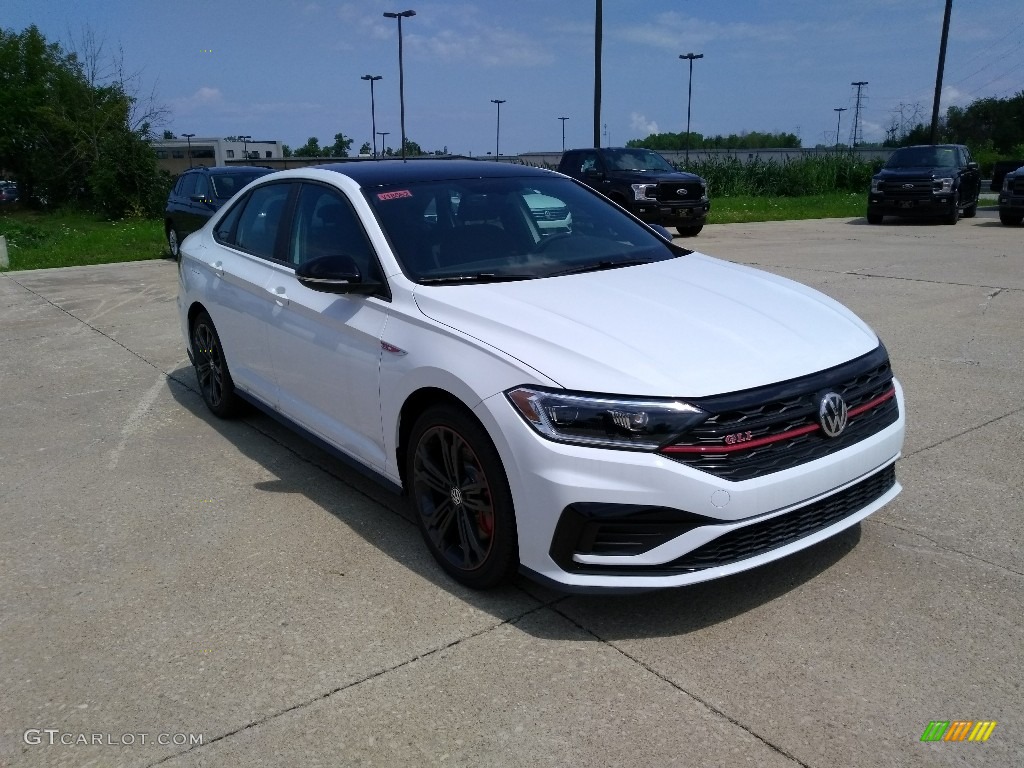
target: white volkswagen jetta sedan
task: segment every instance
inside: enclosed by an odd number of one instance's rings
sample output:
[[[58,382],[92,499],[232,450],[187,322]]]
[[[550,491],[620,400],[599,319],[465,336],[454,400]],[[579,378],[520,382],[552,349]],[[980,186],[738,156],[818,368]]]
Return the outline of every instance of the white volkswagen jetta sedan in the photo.
[[[355,162],[277,172],[254,181],[181,246],[179,307],[181,323],[205,403],[220,418],[232,415],[244,399],[408,496],[431,554],[452,577],[475,588],[495,586],[517,570],[569,590],[656,588],[690,584],[753,568],[812,545],[866,518],[899,494],[894,468],[904,437],[904,401],[884,347],[868,326],[834,300],[789,280],[683,249],[583,185],[553,172],[508,164],[431,160]],[[540,227],[529,203],[540,195],[565,205],[567,228]]]

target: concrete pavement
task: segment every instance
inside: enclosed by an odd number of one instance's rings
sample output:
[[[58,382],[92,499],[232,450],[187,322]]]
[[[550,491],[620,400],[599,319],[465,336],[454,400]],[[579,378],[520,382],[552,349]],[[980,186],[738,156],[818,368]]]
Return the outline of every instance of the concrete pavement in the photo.
[[[845,534],[786,560],[718,582],[635,597],[564,597],[524,580],[497,592],[473,593],[448,581],[430,559],[401,501],[259,414],[224,423],[206,413],[186,360],[175,314],[176,268],[168,261],[2,274],[0,293],[0,766],[692,765],[709,766],[1006,766],[1023,764],[1024,536],[1024,233],[983,215],[951,226],[891,222],[872,228],[861,219],[709,226],[687,246],[807,282],[846,303],[880,332],[908,396],[908,442],[897,472],[906,489],[896,502]],[[921,733],[932,720],[997,720],[987,743],[921,743]]]

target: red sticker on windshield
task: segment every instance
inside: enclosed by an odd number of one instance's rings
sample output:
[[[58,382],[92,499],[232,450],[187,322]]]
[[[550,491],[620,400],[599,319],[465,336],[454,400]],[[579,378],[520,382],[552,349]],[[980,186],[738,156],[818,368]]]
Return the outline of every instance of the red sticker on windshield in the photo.
[[[397,190],[395,191],[379,193],[378,195],[378,199],[383,201],[404,198],[410,198],[413,196],[410,190]]]

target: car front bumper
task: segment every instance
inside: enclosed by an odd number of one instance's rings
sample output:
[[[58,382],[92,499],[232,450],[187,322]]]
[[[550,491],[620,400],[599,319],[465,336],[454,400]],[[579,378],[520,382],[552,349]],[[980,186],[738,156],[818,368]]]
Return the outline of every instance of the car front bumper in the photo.
[[[956,199],[953,194],[933,195],[929,197],[911,198],[896,198],[873,194],[869,195],[868,206],[868,212],[894,216],[938,216],[951,213]]]
[[[705,198],[697,202],[684,204],[660,202],[656,200],[644,201],[635,201],[631,203],[633,213],[644,222],[666,226],[692,226],[703,224],[710,209],[711,204],[709,199]]]
[[[484,401],[475,410],[493,437],[506,469],[516,507],[521,565],[531,575],[569,591],[648,589],[688,585],[729,575],[776,560],[834,535],[867,517],[893,499],[902,490],[895,478],[883,479],[901,453],[905,427],[903,391],[894,379],[900,416],[896,422],[850,447],[790,469],[733,483],[656,454],[588,448],[549,441],[529,429],[501,394]],[[630,536],[655,517],[658,523],[654,545],[634,554],[597,554],[588,544],[589,529],[570,518],[609,515],[616,524],[632,516],[636,526],[618,529]],[[746,534],[747,542],[725,556],[705,556],[715,543],[733,543]],[[840,499],[846,506],[838,513],[820,514],[818,510]],[[680,523],[679,535],[670,535],[674,523]],[[766,547],[764,537],[775,537]]]

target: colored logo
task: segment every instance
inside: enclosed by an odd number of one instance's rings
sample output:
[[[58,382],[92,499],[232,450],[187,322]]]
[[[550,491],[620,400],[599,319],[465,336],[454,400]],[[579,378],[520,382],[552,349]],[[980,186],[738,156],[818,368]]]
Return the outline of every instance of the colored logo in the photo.
[[[959,741],[983,742],[988,740],[997,724],[997,721],[931,721],[925,729],[919,741],[927,742],[946,741]]]

